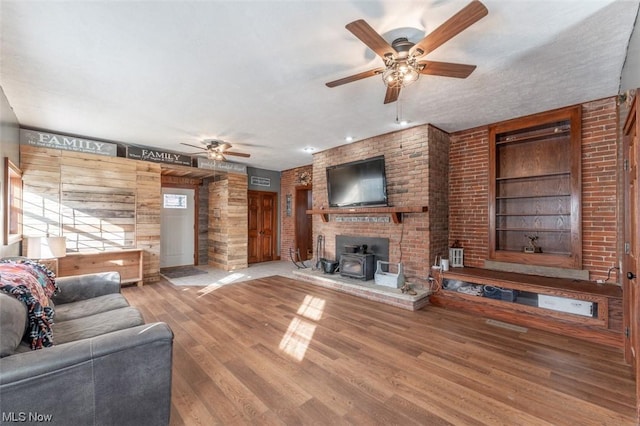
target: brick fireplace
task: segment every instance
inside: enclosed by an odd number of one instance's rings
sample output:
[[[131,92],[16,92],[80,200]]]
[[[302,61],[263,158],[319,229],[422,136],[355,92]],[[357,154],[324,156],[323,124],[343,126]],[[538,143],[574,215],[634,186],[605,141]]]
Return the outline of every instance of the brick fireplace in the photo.
[[[432,260],[436,255],[448,256],[448,169],[449,135],[434,126],[424,125],[367,139],[314,154],[313,165],[313,209],[328,208],[326,176],[326,167],[381,155],[385,157],[388,196],[390,205],[398,207],[405,206],[428,206],[428,211],[423,213],[404,213],[400,223],[371,220],[335,220],[341,214],[331,214],[325,223],[319,215],[313,215],[314,242],[318,235],[323,235],[325,243],[325,257],[336,259],[342,250],[337,244],[336,237],[340,235],[356,235],[365,238],[379,238],[388,240],[388,258],[384,260],[394,263],[403,263],[405,275],[409,281],[426,282]],[[361,216],[375,217],[386,216],[382,213],[368,213]]]

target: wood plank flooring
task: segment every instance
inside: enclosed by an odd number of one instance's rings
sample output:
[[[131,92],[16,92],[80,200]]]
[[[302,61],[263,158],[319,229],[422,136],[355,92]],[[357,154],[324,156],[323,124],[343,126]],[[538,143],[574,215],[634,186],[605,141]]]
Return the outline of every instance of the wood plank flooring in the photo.
[[[248,424],[283,425],[391,424],[412,425],[635,425],[635,384],[631,368],[624,363],[622,351],[532,329],[524,333],[487,324],[484,319],[456,311],[430,306],[414,313],[282,277],[271,277],[215,288],[174,286],[165,280],[142,287],[124,287],[123,292],[131,304],[141,309],[147,322],[166,321],[175,333],[174,347],[171,425],[231,425]]]

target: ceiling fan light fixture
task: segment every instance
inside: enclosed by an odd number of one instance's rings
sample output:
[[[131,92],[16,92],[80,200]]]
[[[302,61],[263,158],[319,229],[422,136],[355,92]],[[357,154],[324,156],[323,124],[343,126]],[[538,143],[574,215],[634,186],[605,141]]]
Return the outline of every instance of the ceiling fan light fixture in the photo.
[[[382,76],[384,82],[387,87],[406,87],[419,79],[420,75],[419,69],[420,67],[414,57],[410,57],[407,59],[396,59],[387,63],[387,68],[383,71]]]
[[[212,160],[217,160],[221,161],[224,160],[224,157],[221,152],[210,150],[207,154],[208,158]]]

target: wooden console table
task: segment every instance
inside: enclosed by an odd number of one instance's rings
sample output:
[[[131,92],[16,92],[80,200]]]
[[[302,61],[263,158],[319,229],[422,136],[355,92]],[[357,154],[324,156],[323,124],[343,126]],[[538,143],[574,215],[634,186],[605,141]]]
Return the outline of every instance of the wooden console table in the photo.
[[[466,294],[452,290],[443,289],[431,296],[430,302],[438,306],[453,307],[477,313],[483,316],[533,328],[542,329],[611,346],[620,347],[624,345],[622,327],[622,290],[618,285],[598,284],[590,281],[562,278],[553,278],[541,276],[476,268],[454,268],[442,274],[443,279],[456,280],[468,283],[492,286],[505,289],[516,290],[529,296],[527,300],[513,302]],[[594,315],[590,317],[538,307],[536,300],[538,295],[556,296],[575,300],[591,302],[596,306]]]
[[[129,284],[136,283],[139,287],[143,285],[143,249],[124,249],[122,250],[86,252],[69,253],[64,257],[58,259],[58,276],[62,277],[101,272],[105,272],[116,271],[120,273],[122,284]]]

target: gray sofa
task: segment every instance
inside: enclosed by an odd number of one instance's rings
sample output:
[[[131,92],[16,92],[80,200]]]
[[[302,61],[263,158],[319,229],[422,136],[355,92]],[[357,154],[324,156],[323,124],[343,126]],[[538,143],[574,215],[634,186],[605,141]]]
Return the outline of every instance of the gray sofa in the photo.
[[[120,275],[115,272],[57,278],[60,293],[52,297],[54,305],[53,346],[32,350],[21,340],[27,327],[27,305],[0,290],[0,423],[40,421],[58,425],[165,425],[169,423],[171,400],[171,377],[173,333],[165,323],[145,324],[140,312],[129,304],[120,293]]]

